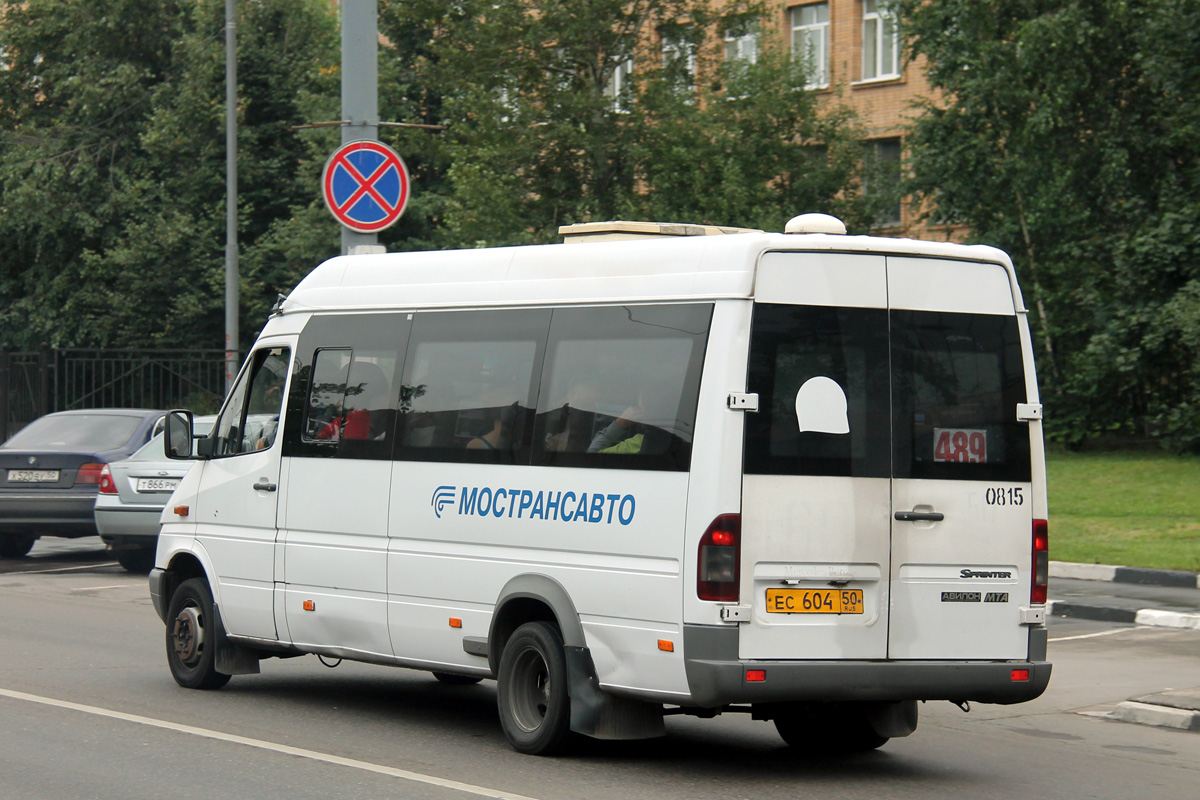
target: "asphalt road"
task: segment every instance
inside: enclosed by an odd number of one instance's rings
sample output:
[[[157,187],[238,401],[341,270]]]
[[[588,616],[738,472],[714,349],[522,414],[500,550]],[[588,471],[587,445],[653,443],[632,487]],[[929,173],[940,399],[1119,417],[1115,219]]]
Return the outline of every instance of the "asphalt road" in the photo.
[[[1050,653],[1056,669],[1048,693],[1033,703],[1008,707],[976,705],[968,714],[947,703],[925,704],[917,733],[869,754],[839,760],[807,759],[784,746],[771,725],[731,713],[712,720],[669,718],[666,739],[639,743],[585,742],[567,757],[548,759],[518,755],[507,746],[496,718],[494,686],[445,687],[424,673],[347,663],[330,670],[311,657],[264,661],[262,675],[238,677],[216,692],[183,691],[170,679],[163,652],[164,627],[151,608],[144,578],[128,574],[107,558],[94,540],[41,540],[29,559],[0,562],[0,798],[408,798],[500,797],[617,799],[846,798],[1195,798],[1200,794],[1200,734],[1109,721],[1099,715],[1128,697],[1200,685],[1200,632],[1141,628],[1078,620],[1052,620]]]

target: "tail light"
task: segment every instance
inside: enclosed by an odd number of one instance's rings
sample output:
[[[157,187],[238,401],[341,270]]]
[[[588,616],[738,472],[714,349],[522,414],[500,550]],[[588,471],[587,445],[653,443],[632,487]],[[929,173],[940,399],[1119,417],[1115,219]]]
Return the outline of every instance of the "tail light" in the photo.
[[[102,475],[107,468],[107,464],[101,463],[85,463],[79,467],[75,481],[76,484],[100,484]]]
[[[697,593],[700,600],[735,602],[739,599],[740,526],[740,514],[725,514],[716,517],[708,527],[700,541],[698,553]]]
[[[1033,583],[1031,589],[1030,602],[1034,604],[1043,604],[1047,601],[1048,587],[1048,520],[1035,520],[1033,522],[1033,540],[1032,555]]]
[[[100,472],[98,483],[99,492],[105,494],[117,494],[118,491],[112,478],[109,467],[106,463]]]

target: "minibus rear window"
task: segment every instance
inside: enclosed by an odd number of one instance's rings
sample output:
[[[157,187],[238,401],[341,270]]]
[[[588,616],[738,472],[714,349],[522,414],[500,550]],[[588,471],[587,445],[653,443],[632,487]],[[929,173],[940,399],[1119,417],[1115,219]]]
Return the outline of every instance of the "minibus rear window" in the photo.
[[[888,477],[890,415],[888,381],[887,312],[882,309],[844,308],[756,303],[751,342],[748,388],[759,395],[760,411],[746,415],[746,473],[868,477]]]
[[[993,480],[1023,482],[1031,480],[1031,468],[1028,426],[1016,419],[1016,404],[1026,402],[1027,394],[1016,316],[893,310],[891,335],[893,373],[894,477]]]

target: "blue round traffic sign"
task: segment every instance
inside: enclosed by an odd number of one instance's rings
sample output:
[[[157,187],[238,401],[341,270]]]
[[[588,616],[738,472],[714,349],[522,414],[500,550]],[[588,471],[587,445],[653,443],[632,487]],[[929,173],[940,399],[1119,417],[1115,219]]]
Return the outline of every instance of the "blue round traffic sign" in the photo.
[[[343,145],[334,152],[326,164],[322,178],[322,190],[327,207],[338,221],[351,230],[362,233],[373,233],[384,229],[395,223],[402,214],[408,199],[410,179],[406,166],[400,156],[388,146],[374,140],[360,140]]]

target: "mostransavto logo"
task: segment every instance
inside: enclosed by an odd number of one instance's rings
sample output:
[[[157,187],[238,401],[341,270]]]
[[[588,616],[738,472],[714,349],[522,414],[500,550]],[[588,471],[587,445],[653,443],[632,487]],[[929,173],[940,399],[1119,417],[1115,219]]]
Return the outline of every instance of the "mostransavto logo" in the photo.
[[[631,525],[636,511],[636,500],[632,494],[613,494],[598,492],[557,491],[485,487],[441,485],[432,493],[431,504],[437,518],[449,513],[449,508],[456,507],[458,516],[473,516],[603,524],[618,523],[623,526]]]

